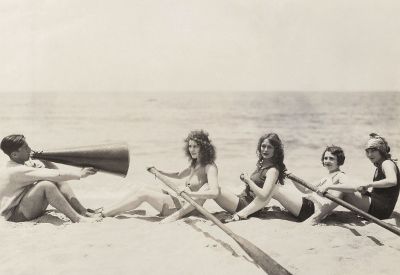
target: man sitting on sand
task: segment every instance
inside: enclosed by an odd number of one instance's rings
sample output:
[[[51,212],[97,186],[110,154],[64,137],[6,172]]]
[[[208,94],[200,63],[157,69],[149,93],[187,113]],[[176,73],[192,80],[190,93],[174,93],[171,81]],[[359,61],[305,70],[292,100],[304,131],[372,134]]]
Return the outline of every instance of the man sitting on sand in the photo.
[[[89,213],[87,209],[79,202],[71,188],[65,181],[70,180],[78,180],[97,173],[94,168],[83,168],[78,172],[71,172],[58,169],[52,162],[45,162],[37,164],[30,161],[31,148],[27,144],[23,135],[10,135],[2,139],[0,146],[4,153],[8,155],[10,159],[4,168],[0,172],[0,213],[7,221],[19,222],[28,221],[42,216],[49,204],[65,215],[73,222],[93,222],[100,218]]]

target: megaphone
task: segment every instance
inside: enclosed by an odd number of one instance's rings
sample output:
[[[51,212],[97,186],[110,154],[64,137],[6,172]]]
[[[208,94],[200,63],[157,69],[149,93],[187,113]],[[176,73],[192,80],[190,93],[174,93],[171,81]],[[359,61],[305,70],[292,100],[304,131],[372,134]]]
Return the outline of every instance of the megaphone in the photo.
[[[99,145],[80,147],[66,149],[47,151],[33,152],[31,157],[34,159],[44,160],[58,163],[80,167],[92,167],[101,171],[110,173],[125,177],[126,177],[129,167],[129,150],[127,144],[106,144],[104,145]]]

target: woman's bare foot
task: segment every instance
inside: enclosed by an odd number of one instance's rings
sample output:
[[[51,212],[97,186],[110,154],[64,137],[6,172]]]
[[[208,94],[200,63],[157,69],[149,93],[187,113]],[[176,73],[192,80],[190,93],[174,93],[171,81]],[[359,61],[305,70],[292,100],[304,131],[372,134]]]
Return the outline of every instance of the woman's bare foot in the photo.
[[[301,225],[305,225],[305,226],[309,225],[314,226],[319,225],[319,220],[315,217],[311,216],[311,217],[302,222],[301,221]]]
[[[101,208],[93,209],[88,208],[85,213],[81,213],[82,216],[87,217],[96,217],[100,215],[100,217],[103,211],[103,207],[99,207]]]
[[[97,214],[95,216],[89,217],[80,216],[78,221],[76,222],[81,223],[92,223],[99,222],[104,218],[101,215]]]

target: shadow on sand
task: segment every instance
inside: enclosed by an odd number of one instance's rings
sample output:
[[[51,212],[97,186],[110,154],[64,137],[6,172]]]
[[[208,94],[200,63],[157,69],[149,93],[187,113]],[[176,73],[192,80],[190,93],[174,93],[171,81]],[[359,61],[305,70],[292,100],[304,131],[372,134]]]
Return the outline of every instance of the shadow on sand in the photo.
[[[152,222],[159,222],[164,218],[160,216],[146,216],[146,210],[139,209],[135,209],[135,210],[128,211],[124,213],[114,217],[114,218],[122,220],[125,219],[138,219],[147,221]]]
[[[399,213],[395,211],[394,210],[390,218],[393,218],[395,221],[396,226],[400,227],[400,213]]]
[[[361,227],[373,223],[365,219],[350,211],[334,211],[331,215],[326,218],[321,224],[327,226],[337,226],[348,230],[356,236],[363,236],[355,227]],[[298,223],[300,222],[291,214],[287,211],[278,206],[274,206],[270,207],[267,207],[248,217],[254,217],[263,220],[270,220],[277,219],[295,222]],[[231,217],[231,215],[224,211],[212,213],[222,222]],[[396,225],[400,225],[400,213],[394,212],[390,218],[395,218]],[[381,246],[383,245],[379,240],[372,236],[366,236],[378,245]],[[197,216],[202,217],[202,214],[196,213]]]
[[[367,220],[351,211],[335,211],[325,219],[321,224],[327,226],[337,226],[348,230],[356,236],[364,236],[354,227],[362,227],[372,223],[371,221]],[[250,217],[255,217],[264,220],[280,219],[300,223],[297,219],[287,211],[277,206],[271,206],[273,207],[268,207],[261,210]],[[232,216],[225,212],[218,212],[213,214],[222,221],[228,217]],[[383,246],[384,244],[374,236],[367,235],[366,237],[372,240],[375,244],[379,246]],[[397,226],[400,224],[400,213],[394,212],[390,218],[394,218]]]
[[[51,224],[56,226],[60,226],[64,225],[69,224],[72,222],[68,219],[62,214],[57,210],[47,210],[44,215],[41,216],[29,222],[33,222],[35,224],[33,225],[40,224]]]
[[[205,237],[208,239],[210,239],[219,244],[225,249],[229,252],[230,252],[232,256],[236,257],[240,257],[249,262],[249,263],[255,263],[245,255],[240,255],[227,243],[220,239],[218,239],[214,237],[209,233],[203,230],[198,226],[197,225],[198,222],[202,222],[201,220],[197,219],[185,219],[184,222],[190,226],[195,230],[200,233]],[[203,218],[203,217],[200,213],[196,213],[196,216]],[[211,246],[216,247],[216,244]]]

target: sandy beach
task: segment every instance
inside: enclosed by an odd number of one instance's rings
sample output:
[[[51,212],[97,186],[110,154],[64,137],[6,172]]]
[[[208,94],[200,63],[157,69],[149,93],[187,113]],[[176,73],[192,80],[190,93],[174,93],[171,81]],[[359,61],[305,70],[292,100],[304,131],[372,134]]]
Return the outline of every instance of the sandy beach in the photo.
[[[114,218],[107,218],[100,222],[91,224],[72,224],[62,215],[51,209],[45,216],[34,221],[21,223],[1,222],[0,233],[2,237],[0,274],[126,274],[265,274],[263,270],[257,267],[248,255],[227,235],[211,222],[199,216],[191,216],[170,224],[158,224],[161,219],[148,205],[144,204],[137,210]],[[399,237],[377,225],[363,220],[343,208],[338,208],[335,213],[319,226],[309,226],[298,223],[275,202],[262,213],[261,217],[227,224],[228,227],[260,248],[289,271],[294,274],[398,274],[397,260],[400,248],[400,241]],[[205,207],[220,218],[227,216],[214,202],[207,202]],[[400,222],[399,208],[386,222],[398,226]],[[85,202],[91,205],[100,205],[106,202],[87,198]]]
[[[37,106],[46,111],[32,116],[32,108],[19,113],[17,96],[10,96],[2,111],[5,118],[7,114],[13,119],[3,119],[2,137],[12,132],[25,134],[33,149],[62,148],[125,141],[130,145],[131,160],[129,172],[126,178],[100,173],[80,181],[71,181],[72,188],[86,207],[96,208],[118,200],[138,184],[162,184],[144,169],[151,164],[165,171],[176,171],[188,165],[182,149],[184,137],[191,128],[206,128],[218,150],[219,184],[239,193],[243,187],[239,178],[240,172],[252,173],[256,160],[255,149],[258,136],[268,130],[279,132],[284,140],[288,170],[303,179],[312,182],[321,178],[326,172],[320,163],[320,154],[327,144],[340,143],[346,152],[345,172],[365,180],[372,180],[374,168],[366,157],[363,148],[364,140],[370,132],[376,131],[388,137],[395,158],[400,150],[398,130],[395,113],[388,113],[385,124],[379,124],[376,117],[370,112],[372,99],[387,102],[396,110],[400,97],[396,94],[382,94],[379,98],[372,94],[347,94],[346,99],[338,98],[335,93],[322,95],[303,93],[298,95],[288,94],[284,109],[276,108],[266,109],[258,103],[258,93],[252,96],[239,94],[230,97],[230,102],[222,104],[223,97],[209,95],[206,102],[210,109],[206,116],[198,117],[199,108],[191,101],[200,100],[201,96],[161,95],[157,94],[130,96],[124,94],[109,96],[101,94],[93,99],[88,94],[80,97],[87,100],[83,104],[75,96],[46,94],[35,101]],[[102,222],[91,224],[72,224],[62,215],[53,210],[38,220],[22,223],[1,222],[0,274],[36,274],[51,275],[76,274],[81,275],[108,274],[265,274],[231,238],[211,222],[199,216],[192,216],[170,224],[158,224],[161,218],[145,203],[136,211],[114,218],[106,218]],[[340,207],[320,226],[311,227],[299,223],[274,200],[261,217],[227,224],[234,232],[257,246],[293,274],[398,274],[397,262],[400,248],[399,237],[375,224],[366,221]],[[228,215],[213,202],[207,202],[204,207],[220,219]],[[400,227],[400,207],[398,203],[393,216],[385,222]],[[114,115],[106,117],[102,107],[108,100]],[[246,109],[255,108],[251,116],[234,108],[240,103]],[[263,94],[264,97],[279,105],[279,97],[275,94]],[[348,119],[347,112],[352,105],[355,115]],[[8,158],[1,154],[0,163],[3,168]],[[32,95],[32,99],[24,98],[27,105],[36,97]],[[60,166],[64,169],[78,169],[68,166]],[[231,125],[242,125],[237,129]]]
[[[0,97],[0,138],[13,134],[23,134],[32,149],[39,151],[121,142],[129,144],[131,159],[128,177],[124,179],[102,173],[71,183],[74,191],[86,207],[95,208],[108,205],[119,199],[137,184],[160,184],[144,169],[152,165],[164,171],[179,172],[190,165],[182,149],[188,132],[195,129],[206,129],[217,151],[218,184],[239,192],[243,185],[238,176],[243,172],[251,174],[258,160],[256,149],[259,137],[268,132],[277,133],[283,141],[287,171],[312,183],[321,179],[327,172],[321,164],[321,153],[332,144],[342,147],[347,157],[341,171],[367,183],[372,181],[375,168],[365,156],[365,144],[370,133],[377,133],[387,138],[394,158],[400,158],[400,35],[400,1],[361,0],[331,1],[308,0],[250,1],[236,0],[114,1],[94,0],[78,1],[2,0],[0,4]],[[170,224],[160,224],[158,214],[146,204],[134,211],[95,223],[73,224],[63,215],[50,208],[46,215],[30,222],[14,223],[0,220],[0,275],[181,275],[248,275],[265,274],[232,238],[204,217],[191,216]],[[273,200],[260,217],[227,224],[232,231],[254,244],[293,274],[316,275],[399,274],[400,237],[339,207],[323,224],[314,227],[299,223]],[[223,219],[227,214],[213,202],[207,201],[204,208]],[[400,201],[393,215],[385,221],[400,228]],[[4,167],[7,157],[0,151],[0,167]]]

